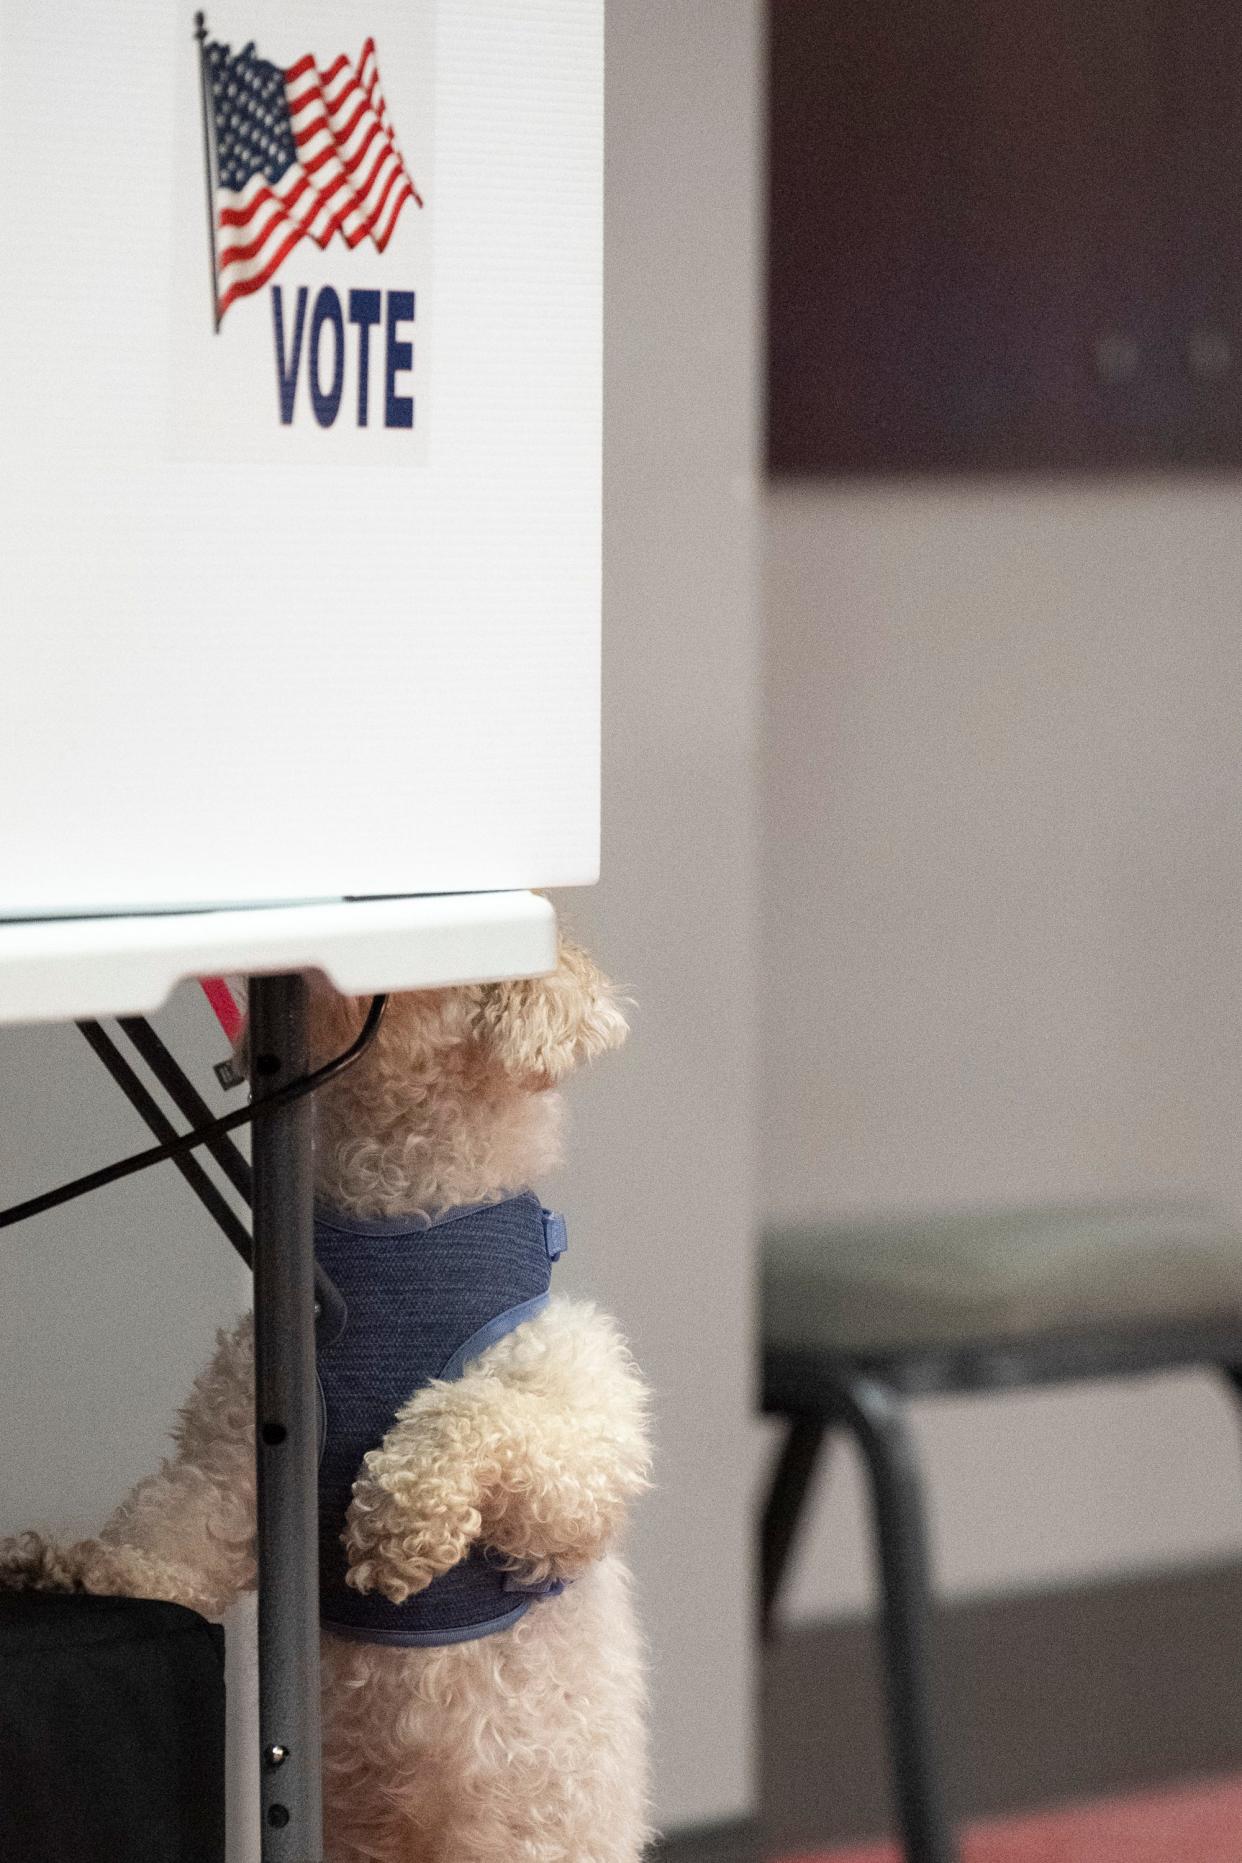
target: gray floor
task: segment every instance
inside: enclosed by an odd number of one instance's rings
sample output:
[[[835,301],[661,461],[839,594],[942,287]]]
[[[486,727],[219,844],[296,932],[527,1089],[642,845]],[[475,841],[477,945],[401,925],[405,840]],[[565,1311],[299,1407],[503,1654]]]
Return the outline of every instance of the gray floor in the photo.
[[[1043,1595],[959,1604],[940,1613],[937,1638],[950,1796],[959,1815],[989,1814],[1242,1768],[1242,1566],[1136,1579]],[[762,1674],[763,1817],[770,1850],[878,1836],[888,1830],[888,1801],[876,1643],[871,1624],[847,1623],[798,1630],[779,1639],[767,1653]]]
[[[953,1605],[938,1615],[937,1641],[948,1780],[957,1816],[991,1815],[1242,1769],[1242,1565],[1213,1570],[1135,1578],[1068,1591]],[[672,1834],[652,1854],[651,1863],[748,1863],[789,1850],[887,1835],[889,1806],[876,1640],[872,1624],[853,1621],[786,1632],[764,1655],[761,1704],[763,1837],[735,1828]]]

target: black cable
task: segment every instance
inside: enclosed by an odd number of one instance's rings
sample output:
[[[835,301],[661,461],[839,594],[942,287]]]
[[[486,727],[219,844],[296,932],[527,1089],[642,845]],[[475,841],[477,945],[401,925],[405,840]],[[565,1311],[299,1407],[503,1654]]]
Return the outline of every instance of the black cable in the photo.
[[[119,1026],[182,1114],[196,1127],[204,1127],[212,1121],[211,1109],[185,1074],[158,1034],[144,1018],[120,1017]],[[236,1144],[228,1136],[215,1140],[204,1140],[205,1147],[246,1204],[253,1203],[251,1166]]]
[[[79,1021],[77,1027],[116,1083],[157,1138],[166,1142],[181,1136],[99,1023]],[[250,1233],[196,1158],[176,1155],[171,1160],[246,1264],[251,1265],[252,1251]]]
[[[0,1228],[7,1227],[166,1160],[172,1160],[231,1131],[256,1118],[306,1096],[351,1065],[374,1039],[387,1001],[387,995],[375,995],[361,1031],[347,1050],[314,1071],[239,1109],[181,1137],[115,1163],[0,1212]]]

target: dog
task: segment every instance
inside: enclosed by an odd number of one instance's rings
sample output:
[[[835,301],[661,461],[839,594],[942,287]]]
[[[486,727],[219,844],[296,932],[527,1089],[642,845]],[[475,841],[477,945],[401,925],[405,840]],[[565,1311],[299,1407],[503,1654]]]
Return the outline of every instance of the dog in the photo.
[[[577,1065],[621,1044],[627,1025],[611,985],[582,950],[562,936],[556,971],[543,978],[395,994],[369,1048],[315,1096],[316,1255],[346,1283],[338,1311],[320,1316],[321,1482],[337,1489],[321,1520],[321,1571],[327,1572],[321,1645],[326,1855],[332,1863],[638,1863],[648,1837],[644,1659],[618,1540],[630,1502],[649,1486],[648,1395],[616,1325],[589,1304],[546,1292],[559,1229],[527,1188],[559,1161],[562,1081]],[[216,1619],[256,1582],[252,1325],[249,1316],[219,1341],[174,1430],[175,1454],[123,1501],[96,1538],[63,1545],[31,1533],[0,1544],[0,1586],[167,1598]],[[316,1064],[343,1050],[357,1033],[367,1004],[311,985],[311,1053]],[[394,1307],[430,1328],[423,1346],[437,1372],[391,1400],[397,1361],[378,1340]],[[365,1363],[385,1362],[388,1382],[358,1398],[358,1376],[334,1373],[334,1356],[367,1329]],[[477,1328],[481,1280],[492,1276],[505,1312]],[[453,1328],[470,1330],[446,1373],[442,1355]],[[370,1446],[357,1432],[382,1414]]]

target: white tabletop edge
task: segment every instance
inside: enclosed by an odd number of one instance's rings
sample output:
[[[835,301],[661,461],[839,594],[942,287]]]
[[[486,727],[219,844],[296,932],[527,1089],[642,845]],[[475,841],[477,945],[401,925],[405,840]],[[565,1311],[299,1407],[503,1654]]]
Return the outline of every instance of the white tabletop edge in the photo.
[[[344,993],[361,994],[546,974],[556,963],[556,919],[550,901],[527,891],[513,891],[272,905],[218,910],[0,922],[0,1023],[90,1019],[155,1011],[182,980],[213,975],[320,971]]]

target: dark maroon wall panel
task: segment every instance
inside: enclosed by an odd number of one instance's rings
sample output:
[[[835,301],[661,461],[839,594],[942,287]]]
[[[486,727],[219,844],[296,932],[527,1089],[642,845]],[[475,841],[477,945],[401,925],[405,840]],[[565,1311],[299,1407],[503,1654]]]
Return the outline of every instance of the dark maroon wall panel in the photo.
[[[770,0],[769,461],[775,473],[816,474],[1223,465],[1241,462],[1242,4],[1214,0]]]

